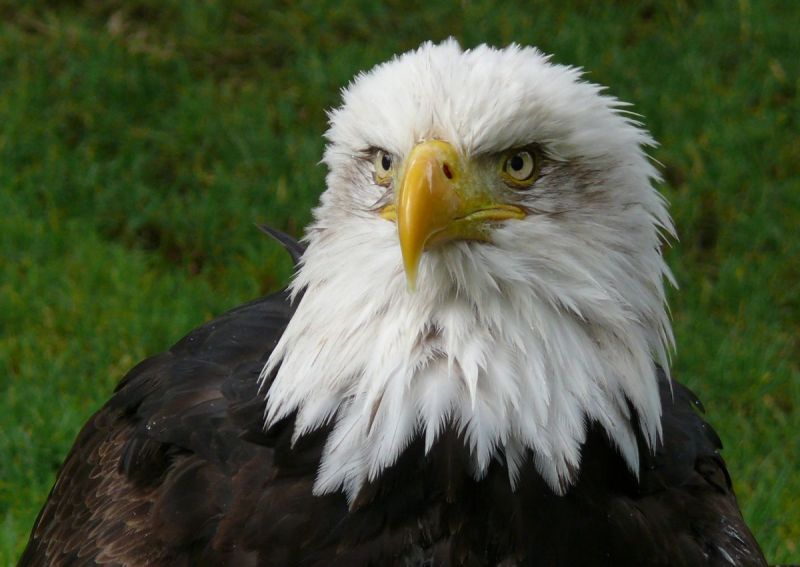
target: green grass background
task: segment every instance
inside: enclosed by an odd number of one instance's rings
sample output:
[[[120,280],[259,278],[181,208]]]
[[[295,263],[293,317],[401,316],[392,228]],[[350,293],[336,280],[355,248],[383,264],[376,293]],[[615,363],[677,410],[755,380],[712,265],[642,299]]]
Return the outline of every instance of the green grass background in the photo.
[[[681,287],[670,295],[678,346],[673,373],[698,392],[726,446],[724,451],[744,513],[771,562],[800,562],[800,221],[800,79],[800,2],[733,1],[565,2],[374,2],[365,0],[278,2],[129,1],[24,3],[0,0],[0,565],[13,564],[61,463],[83,421],[107,398],[117,380],[136,362],[167,347],[192,327],[237,304],[286,284],[291,267],[280,249],[252,226],[261,221],[299,236],[323,187],[324,169],[319,165],[326,109],[338,104],[338,90],[358,71],[425,41],[454,35],[465,45],[518,42],[539,45],[559,62],[585,66],[591,80],[610,85],[613,94],[632,102],[662,146],[652,152],[663,165],[666,194],[681,237],[666,253]]]

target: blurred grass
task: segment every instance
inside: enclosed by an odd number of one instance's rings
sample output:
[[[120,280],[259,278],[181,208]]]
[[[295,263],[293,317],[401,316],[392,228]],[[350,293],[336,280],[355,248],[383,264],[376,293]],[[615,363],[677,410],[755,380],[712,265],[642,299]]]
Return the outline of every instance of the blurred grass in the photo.
[[[0,0],[0,473],[0,565],[13,564],[61,462],[82,423],[106,399],[118,378],[139,359],[164,349],[192,327],[234,305],[285,284],[291,270],[281,251],[252,227],[261,221],[299,235],[324,184],[324,170],[319,164],[326,109],[338,103],[338,90],[357,72],[425,40],[455,36],[468,46],[482,42],[534,44],[555,55],[555,61],[585,66],[591,80],[610,85],[612,94],[633,102],[662,146],[653,153],[665,171],[664,187],[682,239],[666,252],[681,286],[671,300],[678,346],[673,373],[698,392],[726,446],[725,453],[745,515],[771,562],[800,562],[800,217],[800,99],[800,2],[682,0],[602,3],[578,1],[533,5],[521,1],[442,3],[341,1],[335,2],[162,2],[154,0],[19,3]]]

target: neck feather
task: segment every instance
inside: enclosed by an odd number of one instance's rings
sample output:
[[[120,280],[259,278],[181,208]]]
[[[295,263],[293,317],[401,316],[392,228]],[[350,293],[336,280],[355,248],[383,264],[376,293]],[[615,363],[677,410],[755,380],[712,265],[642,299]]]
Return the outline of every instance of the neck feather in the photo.
[[[660,434],[660,405],[656,376],[656,361],[664,366],[671,336],[664,308],[660,272],[649,281],[631,277],[613,287],[596,278],[524,272],[502,252],[504,240],[516,237],[498,230],[495,246],[462,242],[438,254],[426,254],[420,270],[417,292],[407,291],[393,224],[360,218],[333,232],[318,222],[309,232],[309,245],[291,289],[296,296],[303,292],[293,317],[261,376],[277,372],[267,397],[267,425],[296,412],[294,439],[332,422],[314,490],[319,494],[343,490],[351,501],[365,481],[373,480],[389,467],[416,436],[423,436],[428,451],[445,427],[455,427],[469,446],[473,476],[481,478],[494,458],[507,463],[511,485],[515,485],[520,464],[530,452],[540,474],[557,493],[564,493],[575,479],[589,422],[597,421],[605,430],[635,475],[640,464],[635,429],[640,428],[652,448]],[[622,300],[618,289],[627,287],[627,296],[645,297],[639,301]],[[638,414],[638,424],[632,421],[631,408]]]

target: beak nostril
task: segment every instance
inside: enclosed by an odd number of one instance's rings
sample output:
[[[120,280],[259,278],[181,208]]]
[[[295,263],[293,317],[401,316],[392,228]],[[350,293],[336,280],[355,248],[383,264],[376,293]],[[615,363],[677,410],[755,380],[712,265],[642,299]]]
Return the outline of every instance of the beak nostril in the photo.
[[[453,175],[450,166],[446,163],[442,164],[442,169],[444,174],[448,179],[452,179]]]

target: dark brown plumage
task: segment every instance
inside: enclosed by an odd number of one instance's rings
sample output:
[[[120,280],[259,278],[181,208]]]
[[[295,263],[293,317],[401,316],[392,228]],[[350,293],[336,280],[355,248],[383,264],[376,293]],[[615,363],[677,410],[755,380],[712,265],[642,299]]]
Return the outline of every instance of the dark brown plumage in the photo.
[[[583,453],[579,479],[564,497],[555,495],[528,461],[515,492],[510,491],[506,466],[495,461],[482,481],[473,480],[463,442],[450,428],[426,456],[418,438],[380,478],[363,488],[350,509],[341,494],[312,496],[312,487],[328,429],[322,428],[291,446],[292,416],[263,432],[264,394],[258,392],[257,377],[293,312],[285,292],[240,307],[196,329],[170,349],[139,364],[121,381],[110,401],[92,417],[80,433],[35,524],[20,567],[116,565],[352,566],[367,565],[431,566],[680,565],[766,565],[761,552],[741,517],[714,431],[699,415],[702,405],[688,389],[661,376],[664,440],[654,456],[640,439],[642,459],[639,481],[630,473],[600,427],[591,428]]]

